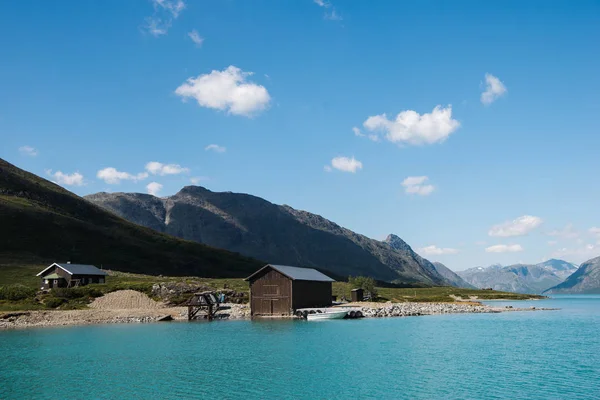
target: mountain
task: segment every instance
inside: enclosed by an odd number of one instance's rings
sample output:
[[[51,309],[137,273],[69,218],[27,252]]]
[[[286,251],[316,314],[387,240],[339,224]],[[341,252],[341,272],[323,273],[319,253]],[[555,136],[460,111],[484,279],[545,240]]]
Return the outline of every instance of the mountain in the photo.
[[[486,288],[490,287],[496,290],[523,293],[541,293],[547,289],[561,283],[569,274],[578,268],[572,264],[561,260],[550,260],[545,262],[533,265],[525,264],[518,264],[509,266],[493,265],[486,268],[478,267],[459,272],[457,274],[470,284],[479,288]]]
[[[245,277],[264,264],[256,260],[234,253],[166,235],[127,221],[42,178],[22,170],[0,158],[0,264],[27,263],[46,263],[69,260],[75,263],[91,263],[105,268],[137,273],[175,275],[192,275],[208,277]]]
[[[320,216],[284,205],[276,205],[253,195],[227,192],[213,192],[203,187],[187,186],[173,196],[160,198],[145,194],[127,193],[102,193],[86,196],[86,199],[130,221],[171,235],[228,250],[273,263],[323,268],[342,276],[355,275],[367,275],[379,280],[410,283],[417,282],[435,285],[449,285],[448,281],[438,273],[433,265],[413,252],[411,248],[394,234],[385,241],[374,240],[344,228]]]
[[[568,293],[573,294],[600,294],[600,257],[595,258],[587,261],[580,266],[578,270],[571,275],[563,282],[545,291],[544,294],[564,294]]]
[[[577,271],[578,267],[577,265],[561,260],[553,259],[549,260],[538,264],[537,265],[547,269],[551,271],[560,278],[564,280],[566,279],[576,271]]]
[[[440,273],[445,279],[449,281],[452,286],[463,288],[475,289],[475,287],[464,280],[458,274],[451,270],[443,264],[438,262],[433,262],[433,264],[438,273]]]

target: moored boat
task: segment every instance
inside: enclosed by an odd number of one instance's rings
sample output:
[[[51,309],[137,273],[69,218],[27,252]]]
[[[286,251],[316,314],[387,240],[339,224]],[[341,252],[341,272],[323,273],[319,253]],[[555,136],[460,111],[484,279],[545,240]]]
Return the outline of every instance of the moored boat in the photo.
[[[346,317],[347,313],[348,312],[344,310],[342,311],[331,311],[319,312],[311,314],[306,315],[307,320],[311,321],[312,320],[321,320],[338,319],[342,319]]]

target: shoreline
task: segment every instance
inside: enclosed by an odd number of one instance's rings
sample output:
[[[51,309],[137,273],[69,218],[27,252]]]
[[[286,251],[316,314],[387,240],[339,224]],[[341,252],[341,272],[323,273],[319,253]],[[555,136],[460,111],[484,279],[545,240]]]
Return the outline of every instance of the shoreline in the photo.
[[[0,313],[0,331],[5,330],[50,327],[113,324],[150,323],[165,321],[187,322],[187,307],[161,307],[152,309],[133,308],[129,309],[110,309],[54,310],[19,311]],[[350,303],[343,306],[361,310],[365,318],[378,318],[401,317],[452,314],[479,314],[509,312],[559,310],[555,308],[538,308],[534,307],[522,308],[493,307],[479,303],[462,301],[464,302],[432,303],[411,302],[397,303]],[[249,306],[245,304],[224,304],[230,308],[221,313],[216,320],[251,320]]]

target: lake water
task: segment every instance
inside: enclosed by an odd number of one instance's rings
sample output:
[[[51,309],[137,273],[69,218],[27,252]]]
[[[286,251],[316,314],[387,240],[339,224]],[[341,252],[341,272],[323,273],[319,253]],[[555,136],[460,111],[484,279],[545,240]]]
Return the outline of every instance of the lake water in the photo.
[[[501,304],[561,307],[561,311],[520,312],[482,315],[471,314],[313,322],[299,321],[248,321],[111,325],[35,329],[0,332],[0,399],[128,399],[170,399],[193,398],[228,399],[344,399],[355,398],[380,399],[600,399],[600,296],[564,296],[542,301],[493,303]]]

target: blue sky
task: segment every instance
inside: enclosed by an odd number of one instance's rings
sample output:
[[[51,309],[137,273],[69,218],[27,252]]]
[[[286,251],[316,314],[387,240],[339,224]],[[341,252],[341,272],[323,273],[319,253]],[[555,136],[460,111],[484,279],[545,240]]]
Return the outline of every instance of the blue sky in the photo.
[[[600,3],[593,1],[413,1],[212,1],[170,0],[47,2],[25,0],[5,3],[0,18],[1,49],[0,66],[0,156],[22,168],[55,181],[80,195],[104,191],[152,192],[165,197],[194,182],[213,190],[251,193],[271,201],[320,214],[355,231],[377,239],[395,232],[427,259],[438,260],[456,270],[495,263],[537,262],[554,256],[578,263],[600,254],[599,169]]]

